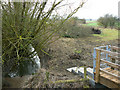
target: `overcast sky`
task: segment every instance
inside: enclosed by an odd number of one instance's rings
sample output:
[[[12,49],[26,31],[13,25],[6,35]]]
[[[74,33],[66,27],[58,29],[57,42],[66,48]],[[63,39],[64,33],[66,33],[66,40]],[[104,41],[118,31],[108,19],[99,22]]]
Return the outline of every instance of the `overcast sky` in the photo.
[[[103,16],[108,13],[111,14],[115,15],[113,16],[118,16],[118,3],[120,0],[88,0],[80,10],[79,8],[79,11],[73,16],[76,16],[80,18],[91,19],[97,19],[101,16]]]
[[[79,9],[79,11],[73,16],[76,16],[80,18],[91,19],[98,19],[100,17],[105,15],[106,14],[111,14],[115,16],[118,16],[118,3],[120,0],[87,0],[87,1],[83,6],[83,7]],[[82,0],[66,0],[64,1],[76,2],[75,6],[78,6],[76,5],[80,3],[77,3],[81,1]],[[62,8],[59,12],[60,13],[64,13],[62,12],[66,13],[70,11],[69,10],[65,10],[65,6],[63,10]],[[50,2],[55,0],[48,0]],[[71,5],[72,7],[74,6],[72,5]],[[5,1],[7,0],[2,0]],[[59,1],[61,0],[56,0]],[[17,0],[15,0],[17,1],[19,1]],[[19,0],[20,1],[22,0]]]

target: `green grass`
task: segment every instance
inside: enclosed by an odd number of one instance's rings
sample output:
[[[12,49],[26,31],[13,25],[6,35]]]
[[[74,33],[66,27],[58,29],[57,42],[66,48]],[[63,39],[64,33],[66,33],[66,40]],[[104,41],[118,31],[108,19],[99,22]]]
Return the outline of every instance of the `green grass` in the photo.
[[[97,21],[86,21],[86,23],[92,23]]]
[[[92,22],[94,23],[88,23],[87,26],[98,26],[97,22]]]
[[[92,27],[98,26],[97,21],[88,21],[86,25],[89,26],[94,26]]]
[[[114,29],[103,29],[101,28],[102,33],[100,34],[93,34],[93,36],[95,36],[100,37],[102,41],[112,40],[117,39],[118,39],[118,30]],[[120,32],[120,31],[119,30],[119,32]]]

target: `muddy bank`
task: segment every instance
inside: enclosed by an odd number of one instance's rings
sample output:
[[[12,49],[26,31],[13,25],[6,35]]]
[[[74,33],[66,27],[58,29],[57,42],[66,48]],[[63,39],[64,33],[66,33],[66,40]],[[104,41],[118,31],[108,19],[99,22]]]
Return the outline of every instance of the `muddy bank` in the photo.
[[[47,72],[49,72],[49,80],[54,82],[60,80],[72,80],[74,79],[79,80],[82,78],[78,75],[76,75],[67,71],[66,69],[71,67],[82,66],[87,66],[92,67],[93,65],[93,58],[92,56],[94,47],[104,45],[108,45],[108,44],[117,46],[118,44],[118,40],[104,41],[96,41],[96,38],[92,37],[87,37],[89,38],[75,38],[77,39],[69,38],[62,38],[55,42],[49,46],[49,53],[52,57],[48,60],[48,67],[47,71],[44,71],[44,73]],[[54,88],[82,88],[86,85],[85,84],[90,87],[89,83],[81,81],[79,82],[68,83],[52,84],[48,83],[44,85],[44,84],[41,83],[46,80],[45,79],[46,74],[43,74],[43,75],[39,73],[39,75],[34,77],[33,78],[31,83],[30,79],[28,82],[30,83],[26,84],[27,87],[37,87]],[[38,78],[42,75],[42,80]],[[41,81],[39,84],[37,81],[37,80]],[[36,85],[32,86],[33,82]]]
[[[25,88],[35,87],[36,88],[40,87],[51,88],[83,88],[85,84],[87,84],[90,88],[91,86],[87,83],[84,83],[83,81],[71,83],[65,83],[53,84],[49,83],[45,84],[44,82],[46,82],[46,78],[49,77],[49,81],[56,82],[54,81],[61,80],[71,80],[75,79],[76,80],[81,79],[81,77],[77,75],[74,75],[74,74],[67,71],[66,70],[67,68],[79,66],[88,66],[92,67],[93,65],[93,59],[92,55],[94,47],[104,45],[108,45],[108,44],[117,46],[118,44],[118,40],[104,41],[97,41],[101,39],[97,37],[89,37],[85,38],[61,38],[57,41],[53,43],[49,46],[49,53],[51,56],[52,57],[48,58],[47,69],[41,69],[34,75],[30,76],[16,77],[11,80],[7,78],[6,80],[11,81],[11,86],[8,87],[16,88],[20,87]],[[46,73],[50,73],[49,74],[47,77]],[[18,85],[15,84],[18,83]]]
[[[23,87],[21,88],[83,88],[85,86],[85,82],[87,86],[88,82],[87,81],[83,81],[80,79],[82,78],[77,75],[71,74],[72,75],[67,75],[60,73],[59,73],[52,71],[52,72],[48,70],[42,69],[40,69],[38,73],[39,74],[37,74],[27,81]],[[74,75],[74,79],[73,77]]]
[[[85,38],[75,38],[77,39],[69,38],[62,38],[55,42],[56,43],[51,44],[50,48],[52,57],[51,60],[48,61],[49,65],[49,69],[52,70],[56,70],[57,72],[61,72],[65,71],[66,73],[66,69],[70,67],[79,66],[88,66],[92,67],[93,65],[93,51],[94,47],[105,45],[113,45],[117,46],[118,44],[118,40],[104,41],[99,41],[95,40],[100,38],[97,37],[89,37]]]

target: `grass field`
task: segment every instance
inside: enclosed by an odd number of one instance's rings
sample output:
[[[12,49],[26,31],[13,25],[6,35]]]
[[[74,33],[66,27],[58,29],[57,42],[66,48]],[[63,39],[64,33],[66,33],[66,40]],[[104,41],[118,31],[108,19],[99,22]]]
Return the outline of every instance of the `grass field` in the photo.
[[[88,24],[85,25],[90,26],[98,26],[97,21],[89,21],[85,22]]]
[[[120,31],[119,31],[115,29],[107,29],[109,28],[105,29],[101,28],[99,29],[103,32],[100,34],[93,34],[93,36],[97,36],[102,38],[100,39],[104,41],[111,40],[118,39],[118,31],[120,34]]]
[[[93,23],[88,23],[87,26],[97,26],[99,25],[95,22]]]
[[[95,36],[100,37],[102,41],[112,40],[117,39],[118,39],[118,31],[120,34],[120,30],[113,29],[105,28],[107,29],[103,28],[100,28],[98,24],[97,21],[87,21],[86,24],[86,26],[98,27],[97,28],[99,27],[99,29],[103,32],[100,34],[93,34],[93,36]],[[100,40],[95,40],[98,41]]]

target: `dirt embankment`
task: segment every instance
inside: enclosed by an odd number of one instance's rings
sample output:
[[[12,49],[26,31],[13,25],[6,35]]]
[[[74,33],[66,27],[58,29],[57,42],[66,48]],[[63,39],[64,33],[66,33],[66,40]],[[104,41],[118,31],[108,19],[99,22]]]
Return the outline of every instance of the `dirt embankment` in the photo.
[[[88,37],[86,38],[74,38],[76,39],[70,38],[62,38],[55,42],[56,43],[51,44],[50,48],[52,57],[51,60],[47,61],[49,62],[49,69],[51,70],[55,70],[57,72],[63,72],[65,71],[66,73],[66,69],[71,67],[78,66],[83,66],[83,65],[92,67],[93,65],[93,51],[94,47],[105,45],[113,45],[117,46],[118,44],[118,40],[106,41],[100,41],[96,40],[100,38],[96,37]]]
[[[73,79],[77,80],[81,79],[81,77],[77,75],[74,75],[74,74],[67,71],[65,70],[68,68],[76,66],[88,66],[92,67],[93,63],[93,59],[92,56],[94,47],[104,45],[108,45],[108,44],[117,46],[118,44],[118,40],[106,41],[100,41],[96,40],[100,38],[96,37],[88,37],[86,38],[61,38],[57,41],[53,43],[49,46],[49,52],[52,57],[51,58],[48,62],[48,68],[46,71],[45,69],[39,70],[39,72],[33,76],[32,77],[30,76],[29,80],[27,80],[24,84],[24,86],[22,82],[22,87],[28,88],[33,87],[38,88],[42,87],[53,88],[79,88],[83,87],[85,83],[81,81],[80,82],[64,83],[54,84],[45,83],[47,78],[49,82],[50,81],[54,82],[58,80],[73,80]],[[14,85],[11,87],[17,88],[16,85]],[[25,76],[21,77],[24,78],[24,77]],[[86,83],[86,84],[90,85],[87,83]],[[14,82],[15,84],[15,81]]]
[[[78,80],[82,78],[78,75],[74,75],[74,74],[67,71],[66,69],[71,67],[80,66],[87,66],[92,67],[93,65],[93,59],[92,54],[93,56],[93,51],[94,47],[104,45],[113,45],[117,46],[118,44],[118,40],[106,41],[100,41],[96,40],[100,38],[97,37],[89,37],[85,38],[74,38],[76,39],[70,38],[62,38],[55,42],[51,44],[49,48],[49,52],[52,57],[51,58],[48,62],[48,68],[47,72],[51,73],[50,74],[50,78],[49,79],[54,82],[58,80],[74,80],[72,79]],[[65,88],[83,88],[85,85],[86,84],[90,87],[91,87],[87,82],[79,81],[81,82],[68,83],[52,84],[47,84],[47,86],[41,86],[42,87]],[[35,83],[35,86],[39,85],[37,86],[43,85],[41,84],[38,85],[38,83],[36,84],[35,82],[36,80],[35,78],[39,79],[37,78],[39,77],[34,77],[32,83]],[[31,81],[29,81],[28,87],[32,87],[31,85]],[[44,77],[45,79],[45,75],[43,75]],[[41,80],[39,81],[43,81],[45,80]]]

